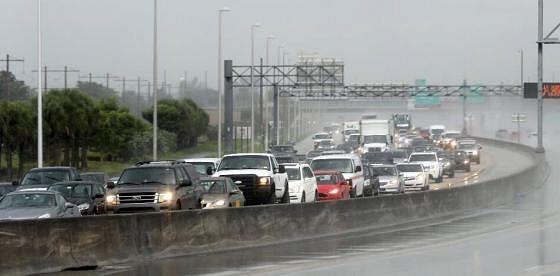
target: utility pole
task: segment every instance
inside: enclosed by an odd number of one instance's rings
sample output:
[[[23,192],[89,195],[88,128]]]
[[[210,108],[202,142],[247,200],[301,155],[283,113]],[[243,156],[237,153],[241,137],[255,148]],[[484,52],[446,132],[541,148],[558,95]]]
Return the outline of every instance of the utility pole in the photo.
[[[6,73],[7,71],[5,82],[6,99],[10,100],[10,92],[8,83],[8,79],[10,71],[10,61],[15,62],[24,62],[24,60],[22,59],[13,59],[15,58],[10,59],[10,55],[8,53],[5,60],[0,60],[1,61],[5,61],[6,63]]]
[[[47,74],[50,73],[63,73],[64,75],[64,90],[68,90],[68,73],[70,72],[74,73],[78,73],[81,71],[73,69],[68,69],[67,65],[66,67],[65,65],[63,69],[47,69],[47,66],[44,66],[42,71],[44,75],[44,89],[46,93],[48,87],[47,84]],[[33,72],[38,72],[35,70],[33,70]]]
[[[90,72],[87,76],[81,76],[78,78],[83,79],[88,79],[88,83],[92,83],[94,79],[104,79],[106,82],[106,88],[109,89],[109,86],[110,80],[114,80],[118,79],[118,77],[107,73],[104,75],[94,75]]]
[[[208,76],[208,72],[206,69],[205,74],[205,90],[208,90],[208,78],[207,74]]]

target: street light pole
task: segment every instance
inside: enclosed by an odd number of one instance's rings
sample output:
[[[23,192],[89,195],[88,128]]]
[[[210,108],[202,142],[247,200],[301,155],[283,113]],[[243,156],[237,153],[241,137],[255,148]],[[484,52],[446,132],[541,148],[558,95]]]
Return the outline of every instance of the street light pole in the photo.
[[[268,147],[269,143],[269,104],[268,97],[264,97],[267,99],[265,103],[265,113],[264,117],[265,125],[265,146],[264,144],[265,151]],[[275,37],[270,35],[266,37],[266,64],[268,67],[269,63],[269,48],[270,40],[275,39]]]
[[[536,151],[540,153],[544,152],[544,148],[542,142],[542,131],[543,101],[542,97],[543,87],[543,29],[543,0],[538,0],[538,55],[538,68],[537,101],[538,137],[538,141]]]
[[[524,52],[522,48],[520,51],[520,81],[521,89],[523,89],[524,85]]]
[[[254,95],[254,77],[253,79],[254,71],[254,33],[255,28],[260,27],[260,23],[256,23],[252,25],[251,26],[251,74],[250,78],[251,82],[251,152],[254,152],[255,140],[255,130],[254,132],[255,124],[255,116]]]
[[[153,28],[153,161],[157,160],[157,103],[158,77],[157,54],[157,0],[154,0]]]
[[[222,71],[222,65],[223,67],[222,60],[222,13],[231,11],[226,6],[218,11],[218,113],[218,158],[220,158],[222,153],[222,88],[222,78],[223,80]]]
[[[38,128],[37,159],[37,167],[39,168],[43,167],[43,135],[42,120],[43,122],[42,113],[42,58],[42,46],[41,23],[41,0],[37,0],[37,51],[38,57],[37,72],[38,106],[37,104],[38,117],[37,122]]]

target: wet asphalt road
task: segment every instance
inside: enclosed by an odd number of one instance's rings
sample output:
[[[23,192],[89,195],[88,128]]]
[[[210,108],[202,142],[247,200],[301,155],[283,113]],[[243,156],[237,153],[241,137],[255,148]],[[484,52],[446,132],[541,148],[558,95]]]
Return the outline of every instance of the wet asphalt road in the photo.
[[[560,215],[560,188],[558,184],[560,163],[555,157],[560,156],[560,147],[555,146],[556,135],[560,134],[560,128],[555,118],[560,118],[560,108],[553,107],[551,103],[545,103],[545,138],[546,156],[551,168],[551,173],[546,183],[533,193],[516,199],[509,205],[458,214],[448,217],[402,225],[397,228],[358,232],[339,236],[244,250],[206,255],[173,258],[101,268],[99,270],[79,273],[85,275],[189,275],[200,274],[223,275],[438,275],[560,275]],[[487,103],[479,112],[493,112],[497,109],[502,116],[486,113],[486,126],[478,126],[478,131],[473,130],[474,134],[492,137],[494,132],[509,120],[511,112],[519,110],[523,105],[504,103]],[[496,149],[492,164],[479,177],[496,177],[523,164],[523,158],[509,155]],[[524,143],[535,144],[534,138],[522,137]],[[528,125],[533,117],[531,109],[527,109]],[[424,115],[414,116],[421,122]],[[76,271],[61,274],[76,275]],[[494,150],[485,146],[485,152]],[[452,116],[447,116],[445,120],[453,120]]]

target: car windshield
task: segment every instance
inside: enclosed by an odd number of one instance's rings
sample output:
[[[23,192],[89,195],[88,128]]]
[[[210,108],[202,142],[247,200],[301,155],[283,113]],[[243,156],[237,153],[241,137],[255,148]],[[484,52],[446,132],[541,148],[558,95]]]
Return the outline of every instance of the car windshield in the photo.
[[[400,164],[398,165],[397,166],[397,170],[403,172],[422,172],[422,166],[418,164]]]
[[[70,173],[66,170],[38,170],[36,171],[31,171],[27,173],[22,181],[21,185],[49,185],[54,183],[66,181],[70,181]]]
[[[49,190],[56,191],[63,195],[66,198],[87,198],[91,197],[91,184],[87,184],[83,183],[85,184],[59,184],[53,185],[49,187]]]
[[[319,170],[332,170],[339,171],[343,173],[351,173],[353,172],[352,167],[352,163],[351,159],[314,159],[311,164],[311,166],[314,171]]]
[[[348,139],[349,142],[358,142],[360,140],[360,136],[358,135],[350,135]]]
[[[332,145],[332,141],[328,140],[323,140],[319,142],[319,145],[324,146],[328,146]]]
[[[356,129],[349,129],[345,130],[345,135],[358,134],[360,131]]]
[[[431,133],[434,135],[438,135],[442,134],[445,130],[443,129],[431,129]]]
[[[301,180],[301,176],[300,169],[298,168],[286,168],[286,171],[288,176],[288,180]]]
[[[218,171],[225,170],[232,170],[253,169],[270,170],[270,164],[268,156],[250,155],[243,155],[239,156],[228,156],[224,157],[219,167]]]
[[[445,136],[445,138],[457,138],[461,136],[461,134],[459,133],[446,133]]]
[[[215,168],[215,164],[212,162],[188,162],[193,165],[196,171],[201,175],[207,175],[207,170],[209,166],[213,171]]]
[[[326,174],[322,175],[316,175],[317,184],[320,185],[330,185],[339,183],[337,175],[331,174]]]
[[[421,161],[436,161],[436,155],[434,154],[415,154],[411,155],[409,160],[410,162]]]
[[[91,174],[87,173],[89,174],[81,174],[80,177],[82,180],[87,181],[92,181],[100,183],[104,183],[105,179],[103,174]]]
[[[475,144],[459,144],[458,147],[458,149],[475,149]]]
[[[271,151],[276,152],[291,152],[293,151],[293,147],[291,146],[273,146],[271,149]]]
[[[315,135],[313,139],[329,139],[331,138],[329,134],[319,134]]]
[[[118,181],[117,185],[124,185],[137,184],[137,185],[158,183],[165,184],[176,184],[176,178],[175,173],[173,168],[163,167],[140,167],[138,168],[130,168],[125,170]]]
[[[362,141],[366,144],[371,143],[385,143],[387,142],[387,138],[386,135],[367,135],[369,136],[364,136],[364,141]]]
[[[373,174],[380,176],[392,176],[396,175],[396,171],[394,167],[372,167]]]
[[[225,194],[227,191],[226,186],[226,182],[223,180],[214,180],[212,184],[208,189],[207,193],[210,194]]]
[[[407,156],[406,152],[402,151],[393,151],[392,154],[393,158],[407,158]]]
[[[31,207],[43,208],[48,207],[56,207],[56,202],[54,194],[36,193],[26,193],[24,194],[11,194],[7,195],[0,200],[0,209]]]
[[[389,154],[391,153],[379,152],[369,152],[363,155],[365,160],[372,161],[384,161],[389,159],[390,158]]]

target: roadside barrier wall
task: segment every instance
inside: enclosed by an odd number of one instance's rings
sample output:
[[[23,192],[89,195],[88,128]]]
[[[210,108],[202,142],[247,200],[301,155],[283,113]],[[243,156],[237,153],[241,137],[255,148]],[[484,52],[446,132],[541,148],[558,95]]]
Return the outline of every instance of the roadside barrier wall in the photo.
[[[26,274],[58,271],[71,268],[141,261],[147,259],[202,253],[212,251],[265,245],[292,240],[311,238],[324,235],[333,235],[362,229],[386,227],[413,221],[433,218],[471,209],[488,207],[507,203],[540,185],[546,170],[546,163],[543,156],[536,154],[532,148],[507,142],[478,138],[485,145],[504,148],[525,154],[534,161],[531,165],[506,177],[455,188],[392,196],[304,204],[257,206],[229,209],[168,212],[38,220],[34,221],[13,221],[0,223],[0,274]]]

